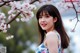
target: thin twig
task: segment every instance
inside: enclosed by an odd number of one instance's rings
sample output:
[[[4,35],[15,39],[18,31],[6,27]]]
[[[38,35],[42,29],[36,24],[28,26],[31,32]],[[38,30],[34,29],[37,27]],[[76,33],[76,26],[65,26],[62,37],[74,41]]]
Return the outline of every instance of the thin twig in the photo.
[[[74,31],[76,27],[78,22],[80,21],[78,15],[79,11],[77,11],[75,6],[72,0],[68,1],[71,2],[71,3],[73,7],[72,7],[74,10],[76,14],[77,21],[73,29]],[[66,0],[65,2],[67,2]],[[79,2],[78,0],[77,2]],[[69,8],[71,8],[70,6]]]
[[[6,3],[12,2],[10,1],[4,1],[3,4],[0,5],[1,8],[3,6],[6,5]]]
[[[78,22],[79,22],[78,13],[76,9],[74,4],[72,3],[74,2],[71,2],[73,6],[73,8],[76,14],[77,21],[73,29],[75,30],[76,27]]]
[[[21,12],[20,12],[18,13],[17,13],[15,17],[11,19],[7,24],[6,22],[7,25],[11,23],[13,21],[19,16]]]
[[[72,3],[74,2],[71,2],[73,6],[74,11],[76,12],[76,17],[78,21],[78,16],[77,11],[74,4]]]
[[[36,2],[40,0],[33,0],[29,3],[32,4]]]
[[[74,31],[79,21],[77,21],[73,29]]]

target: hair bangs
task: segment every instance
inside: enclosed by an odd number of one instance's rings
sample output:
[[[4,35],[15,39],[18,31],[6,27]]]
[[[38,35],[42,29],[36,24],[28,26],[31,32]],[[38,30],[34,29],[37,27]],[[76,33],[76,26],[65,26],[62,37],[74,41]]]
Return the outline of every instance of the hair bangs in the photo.
[[[50,7],[46,6],[48,7],[45,6],[41,8],[40,8],[37,13],[36,17],[37,17],[38,20],[39,18],[39,16],[43,16],[43,13],[48,14],[53,17],[57,17],[56,16],[55,10]]]

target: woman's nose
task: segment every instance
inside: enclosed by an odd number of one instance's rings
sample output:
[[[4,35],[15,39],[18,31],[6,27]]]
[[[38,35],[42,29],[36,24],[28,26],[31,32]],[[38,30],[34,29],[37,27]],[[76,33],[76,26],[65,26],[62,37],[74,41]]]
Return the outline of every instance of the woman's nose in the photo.
[[[45,21],[45,19],[46,18],[42,17],[41,21]]]

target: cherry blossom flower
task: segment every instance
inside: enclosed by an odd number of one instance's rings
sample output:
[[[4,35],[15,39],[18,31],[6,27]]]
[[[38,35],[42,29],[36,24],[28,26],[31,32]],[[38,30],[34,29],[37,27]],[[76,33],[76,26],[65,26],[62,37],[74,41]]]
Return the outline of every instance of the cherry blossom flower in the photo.
[[[21,20],[18,18],[16,18],[16,21],[19,22]]]
[[[24,22],[28,22],[34,15],[35,14],[31,11],[36,9],[36,6],[32,4],[28,4],[30,3],[24,1],[24,2],[21,3],[20,1],[11,1],[8,3],[11,8],[8,12],[8,16],[9,15],[7,19],[9,20],[7,21],[9,21],[15,18],[16,14],[20,12],[22,13],[20,13],[21,19],[21,21]],[[2,32],[7,32],[7,29],[11,27],[10,24],[6,23],[5,17],[6,19],[6,17],[4,13],[0,13],[0,30],[4,31]],[[20,20],[20,19],[16,17],[16,21],[19,22]],[[8,0],[8,1],[9,1],[10,0]],[[19,16],[19,15],[18,14],[18,16]]]

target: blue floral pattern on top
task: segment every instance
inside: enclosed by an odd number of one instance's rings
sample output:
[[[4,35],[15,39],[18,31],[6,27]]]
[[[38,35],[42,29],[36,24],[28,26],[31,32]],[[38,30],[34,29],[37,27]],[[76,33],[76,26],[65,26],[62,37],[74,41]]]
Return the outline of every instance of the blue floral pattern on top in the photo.
[[[40,44],[36,50],[36,53],[49,53],[49,50],[48,49],[44,44],[43,42],[42,44]],[[58,53],[62,53],[61,43],[61,39],[59,33],[57,31],[58,41],[59,39],[58,49]]]
[[[36,53],[49,53],[47,48],[45,46],[43,42],[36,50]]]

